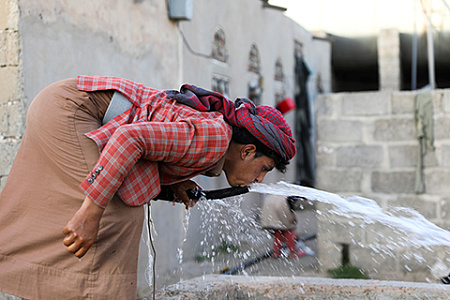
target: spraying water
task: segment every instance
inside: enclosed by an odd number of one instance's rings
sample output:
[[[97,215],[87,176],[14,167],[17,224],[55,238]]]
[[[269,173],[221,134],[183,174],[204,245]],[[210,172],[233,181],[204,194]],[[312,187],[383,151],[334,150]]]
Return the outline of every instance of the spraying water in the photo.
[[[434,246],[450,246],[450,232],[443,229],[430,222],[415,210],[405,207],[392,207],[382,208],[374,201],[366,198],[354,196],[350,197],[342,197],[336,194],[282,182],[274,184],[256,184],[249,187],[252,193],[281,195],[286,196],[300,196],[305,207],[315,203],[327,204],[323,206],[316,206],[315,213],[323,220],[332,224],[341,225],[353,244],[362,248],[370,248],[374,267],[370,271],[377,273],[376,265],[383,265],[383,258],[389,257],[396,260],[400,255],[403,260],[402,267],[405,271],[413,272],[413,268],[405,262],[420,264],[432,269],[433,260],[424,256],[424,252],[431,252],[435,250]],[[224,266],[235,266],[244,261],[250,260],[258,256],[271,246],[273,237],[259,225],[256,216],[260,213],[259,209],[252,206],[255,211],[250,213],[244,197],[240,196],[219,200],[199,202],[197,207],[202,213],[202,225],[200,229],[204,238],[201,244],[204,250],[202,255],[209,259],[213,266],[217,264],[216,270],[223,270]],[[276,261],[269,260],[259,264],[260,268],[243,270],[241,274],[250,275],[253,271],[266,275],[284,275],[289,274],[296,275],[303,270],[316,271],[319,261],[312,258],[308,260],[302,259],[300,263],[292,260]],[[231,251],[226,255],[221,255],[217,245],[225,244],[237,245],[239,250],[235,252]],[[360,232],[367,232],[373,236],[368,240],[361,240]],[[335,245],[337,251],[341,251],[338,245]],[[445,265],[450,260],[444,259]],[[351,230],[352,226],[359,231]],[[303,218],[302,222],[309,222]],[[380,232],[380,224],[383,228]]]
[[[183,262],[183,246],[187,239],[187,232],[189,224],[190,214],[191,214],[191,210],[187,210],[185,213],[184,219],[183,222],[183,238],[182,242],[180,246],[177,250],[177,256],[180,266]]]
[[[383,257],[388,256],[395,257],[395,249],[402,247],[408,247],[408,251],[400,255],[406,258],[423,263],[427,263],[420,253],[414,253],[414,248],[431,249],[432,246],[450,246],[450,232],[435,225],[411,208],[399,207],[382,208],[375,201],[361,197],[342,197],[336,194],[282,182],[272,184],[257,184],[249,186],[252,193],[298,196],[311,204],[315,202],[327,204],[326,209],[314,211],[316,214],[327,219],[332,223],[341,223],[336,218],[332,219],[331,215],[341,217],[347,226],[366,228],[373,224],[383,224],[392,230],[393,235],[374,232],[375,235],[380,235],[380,245],[360,244],[358,237],[351,238],[354,243],[362,247],[370,247],[372,251]],[[209,274],[223,268],[225,265],[234,266],[259,254],[270,246],[273,238],[270,234],[259,226],[256,216],[260,210],[246,206],[246,197],[242,195],[226,199],[210,201],[199,201],[194,209],[200,211],[201,225],[193,230],[199,231],[202,237],[200,244],[201,250],[196,258],[202,258],[202,264],[186,261],[182,248],[185,243],[191,215],[190,210],[185,216],[183,223],[183,235],[177,258],[180,265],[179,275],[180,279],[192,277],[194,273],[194,268],[202,268],[196,276]],[[297,275],[300,269],[314,269],[315,260],[311,259],[311,265],[307,266],[304,259],[301,263],[291,260],[286,260],[273,264],[268,260],[264,267],[263,275],[285,275],[287,269],[292,268],[292,276]],[[243,270],[243,275],[250,275],[253,270]],[[403,267],[408,271],[408,264]],[[238,250],[233,249],[236,245]]]
[[[283,182],[279,182],[275,184],[258,184],[250,186],[250,191],[267,194],[272,194],[290,196],[298,196],[313,202],[315,201],[333,205],[333,208],[327,212],[343,217],[356,219],[361,221],[363,225],[368,224],[381,223],[395,230],[405,233],[405,238],[395,242],[399,246],[432,246],[436,245],[445,246],[450,246],[450,232],[441,228],[430,222],[415,210],[410,208],[398,207],[383,209],[374,201],[366,198],[354,196],[345,198],[335,194],[301,186],[290,184]],[[355,226],[350,220],[349,224]],[[324,213],[319,211],[318,214]]]

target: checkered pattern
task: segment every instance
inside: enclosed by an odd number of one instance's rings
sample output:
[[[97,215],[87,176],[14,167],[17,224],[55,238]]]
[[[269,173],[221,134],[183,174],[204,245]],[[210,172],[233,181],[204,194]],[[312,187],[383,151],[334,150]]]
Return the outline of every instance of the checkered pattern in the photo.
[[[91,91],[113,89],[119,91],[133,103],[132,107],[100,128],[85,135],[97,143],[102,154],[93,170],[80,186],[91,199],[99,206],[105,207],[116,192],[126,204],[133,206],[139,206],[147,203],[160,193],[160,184],[166,185],[180,182],[205,172],[209,169],[225,154],[231,139],[232,129],[224,120],[222,115],[217,112],[200,112],[184,105],[178,104],[175,100],[169,99],[163,91],[152,89],[128,80],[112,77],[92,77],[78,76],[78,90]]]
[[[181,103],[188,105],[200,111],[217,111],[221,112],[228,123],[234,126],[246,128],[252,135],[265,145],[289,161],[296,155],[295,139],[293,137],[291,129],[286,120],[278,110],[269,106],[255,106],[251,100],[244,98],[239,98],[234,102],[228,99],[219,93],[201,88],[194,85],[185,84],[180,88],[180,92],[173,90],[166,91],[167,95]]]

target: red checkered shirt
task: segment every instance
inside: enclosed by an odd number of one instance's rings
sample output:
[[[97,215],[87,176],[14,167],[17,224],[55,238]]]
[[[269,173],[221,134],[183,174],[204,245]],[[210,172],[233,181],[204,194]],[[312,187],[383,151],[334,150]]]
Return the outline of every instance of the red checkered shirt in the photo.
[[[131,101],[132,105],[129,109],[98,129],[85,134],[96,142],[101,152],[100,157],[92,171],[80,186],[93,202],[104,208],[116,192],[128,206],[140,206],[147,203],[160,193],[160,185],[174,184],[188,179],[205,172],[213,167],[227,151],[231,138],[232,130],[219,112],[200,112],[168,98],[164,91],[149,88],[135,82],[115,77],[95,77],[77,76],[77,88],[84,91],[113,90],[118,91]]]

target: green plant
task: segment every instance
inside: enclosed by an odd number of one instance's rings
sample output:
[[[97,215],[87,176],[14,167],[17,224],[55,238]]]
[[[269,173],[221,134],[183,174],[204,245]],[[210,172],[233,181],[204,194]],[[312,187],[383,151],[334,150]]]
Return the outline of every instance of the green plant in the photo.
[[[204,255],[197,255],[195,259],[197,263],[200,263],[206,261],[210,261],[211,259],[211,257]]]
[[[239,247],[235,245],[227,242],[226,241],[222,241],[222,242],[214,251],[214,252],[221,253],[229,253],[238,251]]]
[[[331,276],[332,278],[359,279],[367,279],[366,275],[365,275],[364,271],[359,268],[350,265],[346,265],[335,269],[329,269],[328,272]]]

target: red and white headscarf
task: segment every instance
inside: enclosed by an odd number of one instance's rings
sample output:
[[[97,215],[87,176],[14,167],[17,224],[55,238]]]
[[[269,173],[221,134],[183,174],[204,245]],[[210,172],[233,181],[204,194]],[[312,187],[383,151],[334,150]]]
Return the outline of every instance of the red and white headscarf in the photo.
[[[166,90],[165,92],[169,97],[174,99],[178,102],[182,103],[200,111],[217,111],[223,114],[224,118],[230,125],[247,129],[250,133],[262,143],[280,155],[287,160],[292,159],[296,153],[295,140],[292,135],[291,128],[285,119],[279,111],[273,107],[261,105],[257,106],[250,100],[246,98],[237,98],[235,102],[228,99],[221,94],[198,87],[194,85],[184,84],[179,91],[173,90]]]

